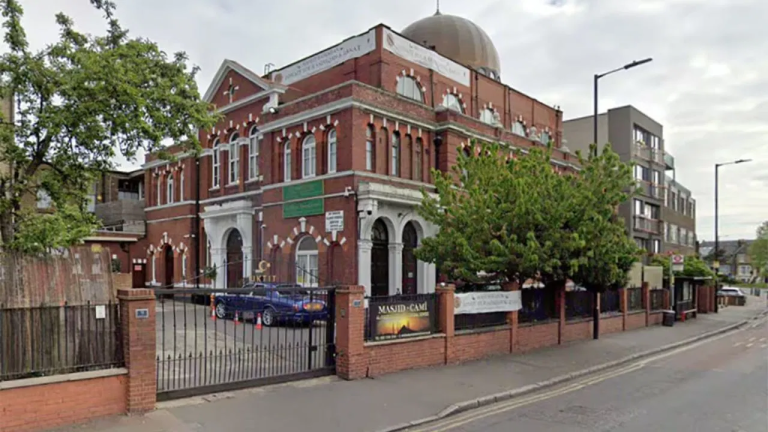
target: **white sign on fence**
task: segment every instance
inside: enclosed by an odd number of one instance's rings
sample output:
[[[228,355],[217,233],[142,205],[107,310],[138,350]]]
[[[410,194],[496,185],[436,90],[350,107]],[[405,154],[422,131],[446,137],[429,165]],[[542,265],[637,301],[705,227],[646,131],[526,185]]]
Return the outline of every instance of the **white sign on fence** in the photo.
[[[326,232],[331,232],[335,231],[340,232],[344,230],[344,211],[332,211],[325,213],[326,227]]]
[[[271,74],[271,78],[275,81],[282,84],[287,85],[297,82],[341,64],[348,60],[360,57],[374,50],[376,46],[375,30],[371,29],[369,32],[346,40],[337,45],[308,58],[286,67]]]
[[[454,315],[498,312],[503,312],[516,311],[522,308],[520,291],[496,291],[494,292],[484,292],[456,293],[454,300]]]
[[[670,259],[672,268],[672,272],[673,271],[679,272],[684,270],[684,255],[671,255]]]
[[[105,319],[106,317],[106,306],[104,305],[99,305],[95,306],[95,318],[98,319]]]
[[[465,86],[470,86],[470,78],[469,69],[441,55],[436,52],[398,35],[387,29],[383,29],[384,48],[398,56],[404,59],[432,70],[444,76]]]

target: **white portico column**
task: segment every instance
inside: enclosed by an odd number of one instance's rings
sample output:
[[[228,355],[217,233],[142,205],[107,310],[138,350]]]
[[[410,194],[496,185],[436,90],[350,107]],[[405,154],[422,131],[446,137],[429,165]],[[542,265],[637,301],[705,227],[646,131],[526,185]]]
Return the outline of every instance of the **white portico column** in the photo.
[[[389,294],[394,295],[402,292],[402,259],[403,243],[390,243],[389,248]]]
[[[371,268],[372,250],[373,244],[371,240],[358,240],[358,284],[365,287],[366,296],[371,296]]]
[[[212,266],[215,266],[216,270],[216,278],[213,282],[214,285],[213,288],[226,288],[225,280],[226,268],[224,265],[226,254],[226,249],[222,248],[211,248],[211,254]]]

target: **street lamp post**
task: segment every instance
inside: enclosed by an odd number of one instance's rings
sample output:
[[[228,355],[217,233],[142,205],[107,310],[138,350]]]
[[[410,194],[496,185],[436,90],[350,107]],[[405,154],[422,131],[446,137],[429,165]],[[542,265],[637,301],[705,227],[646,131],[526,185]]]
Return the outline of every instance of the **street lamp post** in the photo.
[[[719,270],[720,266],[719,261],[719,168],[723,166],[740,164],[750,162],[752,159],[741,159],[731,162],[715,164],[715,214],[714,227],[715,245],[714,250],[715,284],[715,312],[718,312],[717,292],[719,288]]]
[[[593,91],[594,102],[593,137],[594,148],[592,154],[593,156],[597,156],[598,152],[598,81],[601,78],[619,71],[626,70],[651,62],[653,58],[648,58],[641,60],[636,60],[621,67],[601,74],[594,74]],[[593,299],[594,306],[593,317],[593,339],[599,339],[599,320],[600,316],[599,299],[599,293],[595,292]]]

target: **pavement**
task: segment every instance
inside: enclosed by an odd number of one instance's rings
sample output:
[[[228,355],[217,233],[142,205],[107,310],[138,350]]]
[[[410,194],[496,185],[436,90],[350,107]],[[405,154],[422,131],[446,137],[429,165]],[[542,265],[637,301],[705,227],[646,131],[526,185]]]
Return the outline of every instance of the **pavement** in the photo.
[[[622,364],[636,358],[676,346],[741,325],[766,310],[766,299],[749,297],[746,307],[726,307],[717,314],[700,314],[697,319],[675,323],[674,328],[658,326],[603,336],[598,340],[581,341],[518,355],[504,355],[461,365],[408,371],[363,380],[348,382],[330,377],[159,403],[157,410],[144,416],[116,417],[58,430],[63,432],[84,431],[132,432],[248,430],[271,431],[302,430],[309,428],[319,432],[403,430],[412,422],[422,424],[441,415],[446,417],[500,400],[499,395],[516,396],[553,386]]]

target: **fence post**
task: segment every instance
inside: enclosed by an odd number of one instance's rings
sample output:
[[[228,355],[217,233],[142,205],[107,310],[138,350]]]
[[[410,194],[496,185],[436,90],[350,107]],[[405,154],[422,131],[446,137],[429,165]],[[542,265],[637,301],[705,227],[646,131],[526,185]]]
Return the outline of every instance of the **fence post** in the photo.
[[[620,298],[620,309],[622,313],[623,320],[622,331],[626,331],[626,325],[628,313],[627,309],[628,304],[627,300],[628,292],[626,288],[620,288],[619,292]]]
[[[455,299],[454,295],[455,291],[455,285],[450,284],[436,286],[438,310],[438,319],[437,326],[439,331],[445,334],[445,364],[449,364],[453,362],[453,354],[452,350],[453,340],[455,333],[455,324],[454,307]]]
[[[556,302],[555,306],[559,316],[558,335],[558,344],[562,344],[562,341],[565,330],[566,320],[566,309],[565,305],[566,301],[565,284],[557,288],[555,300]]]
[[[649,282],[642,282],[642,294],[643,304],[645,308],[645,327],[649,326],[651,305],[650,298],[650,287]]]
[[[336,367],[338,376],[346,380],[362,379],[366,374],[366,367],[364,347],[364,331],[365,311],[364,298],[365,290],[363,286],[342,286],[336,292],[336,339],[337,359]]]
[[[519,315],[519,311],[511,311],[507,313],[507,322],[510,326],[510,340],[509,351],[512,352],[516,351],[517,341],[517,334]],[[509,282],[502,285],[502,289],[505,291],[519,291],[520,287],[519,283],[515,282]]]
[[[156,333],[155,296],[152,289],[120,289],[118,293],[125,364],[128,371],[127,394],[127,410],[129,414],[146,412],[155,409],[157,384],[156,367]]]

